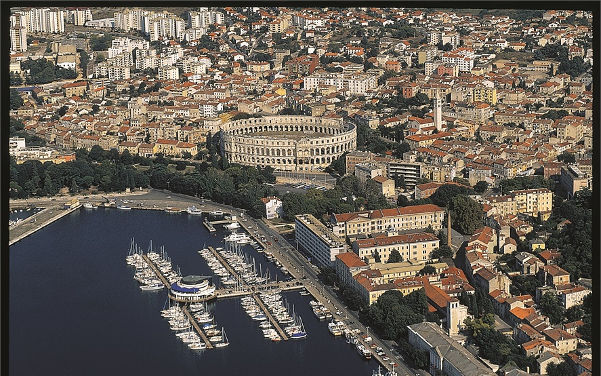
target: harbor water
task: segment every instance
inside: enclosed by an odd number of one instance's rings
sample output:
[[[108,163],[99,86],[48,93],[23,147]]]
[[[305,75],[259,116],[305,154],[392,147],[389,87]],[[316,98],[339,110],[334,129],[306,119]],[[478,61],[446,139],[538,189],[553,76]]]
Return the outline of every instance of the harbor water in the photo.
[[[14,221],[23,220],[37,213],[42,210],[44,209],[42,208],[26,208],[24,209],[15,209],[10,211],[9,216],[9,221]]]
[[[222,247],[225,233],[218,224],[218,232],[210,234],[204,227],[200,216],[144,210],[125,211],[106,208],[78,210],[51,224],[10,247],[9,305],[9,375],[55,375],[79,374],[86,375],[125,374],[166,375],[370,375],[378,363],[364,360],[343,337],[332,337],[327,328],[327,322],[320,322],[313,314],[308,303],[311,297],[292,292],[283,293],[284,298],[302,319],[308,335],[306,339],[272,342],[264,338],[257,324],[244,311],[238,298],[222,299],[209,304],[217,325],[225,327],[230,344],[227,348],[192,351],[176,337],[160,314],[166,300],[166,291],[141,291],[125,261],[131,238],[145,250],[152,239],[155,250],[163,244],[175,268],[179,267],[182,274],[212,275],[211,271],[197,251],[205,246]],[[243,250],[253,256],[264,272],[268,267],[272,278],[283,279],[283,274],[260,254],[247,245]]]

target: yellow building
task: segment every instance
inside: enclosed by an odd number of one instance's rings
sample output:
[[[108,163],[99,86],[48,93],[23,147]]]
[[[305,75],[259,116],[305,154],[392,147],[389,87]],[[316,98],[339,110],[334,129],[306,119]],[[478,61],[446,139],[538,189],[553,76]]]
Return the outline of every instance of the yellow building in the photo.
[[[420,232],[416,233],[389,236],[382,236],[374,238],[360,239],[353,242],[352,246],[354,251],[358,254],[361,259],[371,259],[377,252],[382,262],[386,263],[394,250],[398,251],[404,260],[421,261],[429,260],[431,252],[439,247],[439,239],[431,233]]]
[[[69,83],[62,86],[63,90],[64,88],[65,97],[79,96],[83,96],[86,93],[87,89],[87,82],[85,81],[79,81],[77,82]]]
[[[492,196],[487,199],[487,203],[495,208],[497,214],[502,216],[511,215],[516,215],[522,213],[535,217],[539,216],[544,220],[548,219],[552,210],[553,202],[553,193],[548,189],[542,187],[537,189],[533,189],[512,191],[509,195],[499,196]]]
[[[478,86],[473,89],[472,98],[473,102],[484,102],[488,103],[492,105],[496,105],[497,101],[497,93],[496,88],[491,88],[483,86]]]
[[[175,156],[179,154],[179,149],[177,148],[178,140],[158,139],[154,145],[153,154],[155,155],[159,153],[163,154],[165,156]]]
[[[435,230],[441,229],[445,211],[436,205],[429,204],[404,207],[338,214],[332,214],[331,219],[332,229],[335,234],[339,236],[351,236],[361,234],[367,235],[378,232],[383,232],[391,229],[395,231],[403,230],[424,229],[430,226]]]
[[[378,186],[378,191],[383,194],[386,198],[390,198],[395,196],[395,184],[394,180],[386,178],[387,177],[381,176],[377,176],[372,179]]]

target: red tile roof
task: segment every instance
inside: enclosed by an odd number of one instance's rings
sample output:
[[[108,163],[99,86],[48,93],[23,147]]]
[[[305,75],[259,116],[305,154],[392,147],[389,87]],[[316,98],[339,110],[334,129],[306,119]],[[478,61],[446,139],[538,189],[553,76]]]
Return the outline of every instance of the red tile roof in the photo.
[[[368,265],[355,253],[353,252],[344,252],[346,253],[341,253],[335,256],[336,258],[341,260],[346,266],[350,268],[353,267],[363,267]]]

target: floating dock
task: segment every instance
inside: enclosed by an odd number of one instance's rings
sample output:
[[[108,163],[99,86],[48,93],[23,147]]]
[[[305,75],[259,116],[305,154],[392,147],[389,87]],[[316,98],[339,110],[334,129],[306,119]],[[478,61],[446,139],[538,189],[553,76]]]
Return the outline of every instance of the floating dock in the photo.
[[[205,221],[204,219],[203,224],[207,229],[210,232],[215,232],[216,230],[214,226],[209,222],[206,219]]]
[[[197,322],[191,314],[188,309],[186,305],[181,309],[188,318],[191,324],[199,335],[206,345],[207,349],[209,349],[213,348],[213,345],[212,345],[202,329],[200,327]]]
[[[146,254],[142,254],[142,257],[144,260],[150,267],[168,290],[170,287],[170,285],[166,278],[163,275],[157,268],[155,264],[148,258]]]
[[[257,294],[252,294],[252,296],[259,306],[264,312],[267,317],[271,323],[277,331],[283,340],[288,340],[289,338],[285,332],[282,329],[279,324],[273,317],[270,312],[264,304]]]
[[[240,276],[229,264],[213,247],[209,246],[208,248],[211,253],[215,256],[222,265],[226,268],[228,272],[238,280],[239,280],[245,285],[247,284],[242,280]]]

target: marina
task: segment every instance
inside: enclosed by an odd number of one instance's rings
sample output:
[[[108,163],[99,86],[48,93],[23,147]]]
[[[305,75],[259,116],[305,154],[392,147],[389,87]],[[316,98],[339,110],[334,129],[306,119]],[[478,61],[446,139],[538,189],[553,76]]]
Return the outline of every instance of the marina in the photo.
[[[198,343],[186,342],[194,338],[187,331],[201,338],[193,326],[178,331],[148,330],[165,326],[165,320],[155,313],[165,306],[165,283],[161,281],[162,289],[154,291],[140,291],[139,283],[132,281],[132,270],[125,268],[123,260],[126,252],[111,252],[130,242],[133,233],[137,241],[150,242],[140,234],[149,233],[169,250],[168,259],[173,262],[173,269],[181,270],[180,275],[211,275],[211,270],[195,250],[205,242],[215,250],[223,245],[222,229],[217,230],[218,237],[209,236],[199,216],[189,215],[168,216],[160,211],[144,210],[124,211],[101,207],[97,209],[74,212],[54,225],[52,232],[42,231],[11,248],[11,272],[20,273],[11,275],[11,315],[19,313],[19,319],[28,317],[14,300],[22,289],[36,288],[27,306],[44,310],[56,325],[43,327],[12,318],[21,337],[12,346],[11,365],[17,374],[41,372],[45,370],[47,374],[81,373],[93,375],[107,374],[111,369],[102,366],[92,371],[86,366],[93,361],[91,357],[61,361],[61,355],[52,350],[51,339],[61,337],[61,349],[68,351],[91,345],[112,344],[110,354],[134,373],[144,372],[151,375],[168,372],[189,375],[226,369],[226,374],[263,375],[265,362],[287,368],[290,375],[321,374],[319,365],[294,360],[301,352],[314,359],[322,358],[341,363],[340,372],[351,375],[369,374],[374,367],[356,355],[356,351],[343,341],[335,340],[324,323],[315,318],[308,303],[310,298],[288,290],[305,290],[304,286],[292,281],[275,281],[245,286],[243,291],[216,286],[216,298],[206,302],[211,312],[220,322],[220,327],[204,329],[202,322],[197,325],[209,337],[218,336],[232,341],[208,351],[192,348],[207,346],[202,337]],[[310,335],[301,341],[282,341],[276,346],[264,339],[258,322],[254,325],[241,325],[247,315],[240,308],[240,299],[245,296],[252,298],[252,287],[260,297],[262,292],[279,293],[295,312]],[[67,227],[75,234],[66,243],[54,246],[64,250],[59,253],[41,252],[52,233]],[[37,265],[71,264],[77,261],[77,267],[89,271],[85,273],[39,272],[32,270]],[[112,305],[118,310],[84,306],[76,303],[87,299],[90,293],[99,296],[112,296]],[[44,370],[24,360],[34,353],[46,363]],[[81,330],[68,330],[73,324],[96,337],[94,344],[88,345]],[[44,276],[43,286],[29,277],[26,281],[19,276],[29,275]],[[166,360],[146,367],[149,352],[154,358]],[[64,292],[58,295],[47,291],[49,286]],[[33,254],[37,255],[35,264],[24,261]],[[245,245],[245,252],[256,257],[253,249]],[[189,303],[188,308],[193,317],[199,313],[190,309],[195,303]],[[75,317],[65,321],[79,311],[85,320]],[[121,339],[117,345],[112,340],[116,335]],[[227,345],[227,352],[214,350]],[[90,286],[82,291],[72,286]],[[93,228],[99,231],[90,233],[83,228]],[[122,286],[116,296],[114,286]],[[51,303],[48,299],[57,300],[60,304]],[[270,265],[273,278],[277,274]],[[118,354],[128,354],[127,360]],[[268,268],[263,264],[263,275]],[[149,343],[142,348],[139,343]],[[76,304],[67,303],[67,298]]]

